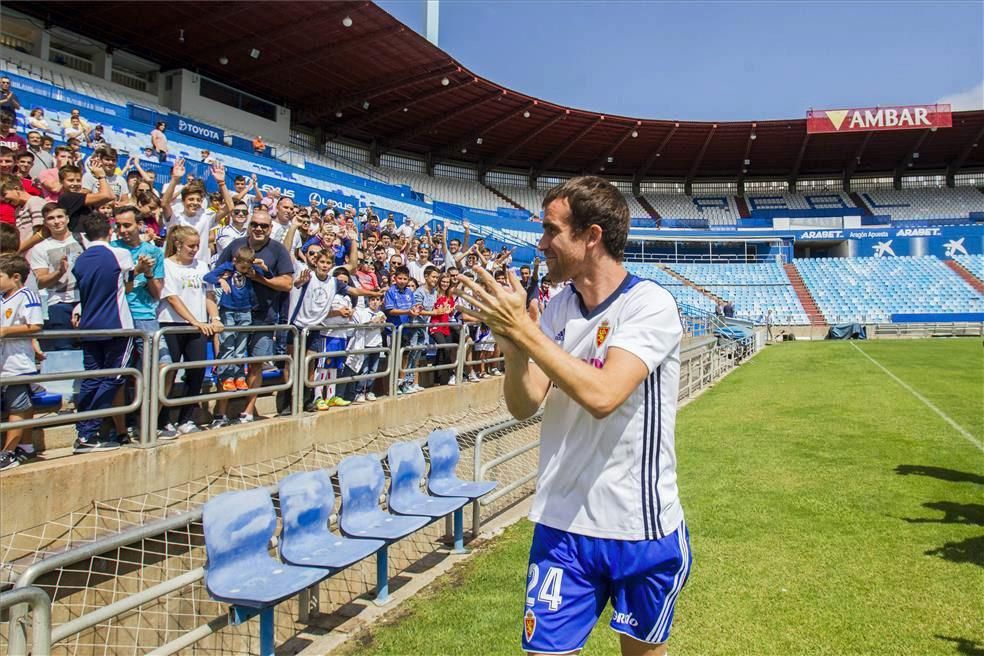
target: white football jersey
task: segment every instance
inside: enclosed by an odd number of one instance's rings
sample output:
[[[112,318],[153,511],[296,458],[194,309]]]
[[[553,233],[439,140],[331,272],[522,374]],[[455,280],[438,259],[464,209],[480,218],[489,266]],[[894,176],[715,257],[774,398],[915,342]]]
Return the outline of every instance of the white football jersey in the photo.
[[[568,353],[596,367],[603,368],[610,348],[620,348],[637,356],[648,367],[649,375],[613,413],[598,420],[554,384],[547,394],[542,422],[537,489],[530,515],[532,521],[572,533],[601,538],[629,540],[659,539],[672,533],[684,517],[677,490],[674,433],[678,394],[682,328],[675,299],[657,283],[628,275],[618,289],[592,312],[587,312],[574,285],[569,285],[552,298],[541,317],[540,328]]]

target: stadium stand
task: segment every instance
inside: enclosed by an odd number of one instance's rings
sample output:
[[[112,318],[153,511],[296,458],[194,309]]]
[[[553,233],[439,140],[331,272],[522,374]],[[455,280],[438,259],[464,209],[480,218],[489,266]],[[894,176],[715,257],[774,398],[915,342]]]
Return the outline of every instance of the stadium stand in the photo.
[[[493,211],[506,205],[504,201],[496,196],[488,189],[478,182],[437,176],[431,176],[388,168],[381,169],[391,180],[399,181],[410,186],[415,190],[428,196],[432,199],[480,209],[484,209]]]
[[[953,259],[959,263],[980,281],[984,281],[984,255],[955,255]]]
[[[720,264],[674,264],[666,265],[672,270],[722,299],[734,303],[736,317],[762,323],[765,313],[770,309],[774,312],[773,323],[784,325],[799,325],[808,323],[808,318],[780,264],[774,262],[768,263]]]
[[[918,313],[935,314],[981,311],[984,300],[940,260],[931,256],[916,257],[796,259],[794,263],[828,323],[891,323],[893,313],[914,314]]]
[[[687,219],[706,220],[711,227],[730,227],[736,225],[739,213],[734,196],[725,194],[712,194],[692,197],[680,194],[645,194],[644,198],[649,202],[665,221],[669,219]]]
[[[971,212],[984,212],[984,193],[973,187],[961,187],[955,188],[935,187],[897,190],[873,190],[860,192],[860,196],[874,214],[887,214],[895,221],[913,221],[942,220],[958,218],[967,219]]]
[[[649,263],[626,262],[625,266],[629,272],[642,278],[652,280],[664,287],[672,294],[680,306],[685,306],[709,313],[714,312],[715,306],[715,301],[695,288],[685,285],[678,279],[669,274],[659,264]]]

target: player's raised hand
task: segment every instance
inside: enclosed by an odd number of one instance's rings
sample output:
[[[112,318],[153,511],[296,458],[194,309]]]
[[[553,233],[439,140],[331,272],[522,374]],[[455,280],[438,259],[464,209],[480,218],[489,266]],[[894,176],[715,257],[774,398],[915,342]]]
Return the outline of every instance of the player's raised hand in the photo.
[[[492,275],[481,267],[475,266],[472,270],[476,278],[475,282],[463,276],[458,276],[459,292],[466,303],[461,309],[463,314],[488,325],[493,332],[507,338],[530,321],[526,308],[526,294],[514,272],[509,270],[507,284],[503,286],[496,283]]]

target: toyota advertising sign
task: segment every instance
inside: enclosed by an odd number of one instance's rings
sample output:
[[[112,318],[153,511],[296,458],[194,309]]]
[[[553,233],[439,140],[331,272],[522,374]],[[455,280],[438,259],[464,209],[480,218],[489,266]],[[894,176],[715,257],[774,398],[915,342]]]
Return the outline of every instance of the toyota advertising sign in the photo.
[[[949,104],[863,108],[847,109],[809,110],[807,114],[807,130],[808,134],[821,133],[838,133],[867,131],[946,128],[952,126],[951,108]]]

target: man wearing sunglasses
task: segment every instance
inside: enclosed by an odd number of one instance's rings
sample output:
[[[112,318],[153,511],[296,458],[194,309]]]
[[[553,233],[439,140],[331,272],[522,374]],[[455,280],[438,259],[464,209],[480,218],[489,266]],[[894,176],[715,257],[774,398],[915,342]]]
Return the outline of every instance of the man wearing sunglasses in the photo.
[[[269,212],[263,208],[256,208],[250,218],[246,237],[234,239],[223,249],[217,261],[217,265],[232,261],[235,254],[240,247],[248,245],[255,253],[254,264],[269,273],[270,278],[258,274],[254,268],[247,275],[253,283],[257,303],[252,311],[252,326],[272,326],[286,322],[287,317],[282,316],[282,309],[286,304],[287,295],[291,288],[294,268],[289,254],[283,244],[270,238],[273,222]],[[273,355],[275,333],[271,331],[250,333],[246,353],[251,357],[268,357]],[[250,365],[247,376],[247,384],[250,389],[259,388],[262,382],[262,373],[265,363]],[[240,423],[247,423],[254,420],[256,396],[251,396],[239,418]]]

